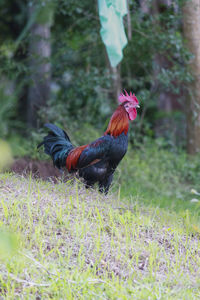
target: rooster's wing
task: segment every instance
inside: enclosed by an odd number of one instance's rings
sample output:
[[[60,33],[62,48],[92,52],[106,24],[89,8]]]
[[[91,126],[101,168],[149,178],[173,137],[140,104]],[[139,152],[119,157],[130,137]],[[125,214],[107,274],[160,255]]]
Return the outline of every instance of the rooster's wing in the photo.
[[[81,146],[73,149],[69,155],[68,155],[66,163],[68,170],[81,169],[94,164],[108,157],[111,145],[111,140],[109,136],[104,136],[87,145]]]

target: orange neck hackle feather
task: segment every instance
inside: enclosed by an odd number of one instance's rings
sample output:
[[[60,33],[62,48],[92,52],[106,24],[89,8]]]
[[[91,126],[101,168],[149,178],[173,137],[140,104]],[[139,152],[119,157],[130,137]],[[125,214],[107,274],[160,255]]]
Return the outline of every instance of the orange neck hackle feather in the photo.
[[[124,107],[124,105],[119,105],[118,107],[113,114],[108,125],[107,129],[104,134],[104,135],[108,134],[112,136],[116,137],[123,133],[126,135],[127,135],[129,127],[129,120],[128,115]]]

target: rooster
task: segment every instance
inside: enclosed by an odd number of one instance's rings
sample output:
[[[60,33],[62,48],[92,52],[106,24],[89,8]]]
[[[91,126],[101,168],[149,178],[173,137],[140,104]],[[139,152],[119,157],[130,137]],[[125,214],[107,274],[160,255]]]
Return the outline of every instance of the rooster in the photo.
[[[77,147],[74,147],[71,142],[69,137],[65,131],[52,124],[44,124],[50,130],[48,135],[44,137],[43,141],[38,146],[38,148],[43,145],[45,153],[51,156],[55,166],[60,169],[66,167],[69,172],[78,171],[79,176],[84,178],[86,187],[92,187],[95,183],[99,183],[99,191],[107,194],[113,178],[113,175],[118,165],[126,153],[128,145],[128,138],[129,122],[135,119],[137,115],[137,109],[140,106],[136,97],[133,93],[128,94],[126,90],[125,93],[120,94],[119,99],[120,104],[114,112],[111,118],[107,128],[103,136],[89,144]]]

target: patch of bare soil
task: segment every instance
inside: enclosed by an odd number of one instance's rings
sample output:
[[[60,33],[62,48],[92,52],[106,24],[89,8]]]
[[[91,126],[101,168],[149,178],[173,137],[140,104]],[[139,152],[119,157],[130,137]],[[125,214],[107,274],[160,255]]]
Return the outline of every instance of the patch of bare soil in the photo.
[[[63,173],[53,166],[53,163],[48,161],[43,161],[35,160],[28,158],[21,158],[15,160],[11,167],[11,171],[18,174],[23,175],[25,176],[30,174],[31,173],[33,177],[38,178],[40,178],[44,180],[48,180],[51,178],[53,182],[57,182],[58,179],[62,176],[63,176]],[[67,175],[68,179],[72,176]],[[66,174],[64,174],[65,176],[66,178]]]

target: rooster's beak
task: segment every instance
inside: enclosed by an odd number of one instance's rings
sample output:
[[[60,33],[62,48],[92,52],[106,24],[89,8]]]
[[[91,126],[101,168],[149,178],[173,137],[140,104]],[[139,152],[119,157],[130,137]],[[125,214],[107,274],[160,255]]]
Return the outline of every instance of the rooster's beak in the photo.
[[[140,108],[140,105],[136,105],[136,108]]]

